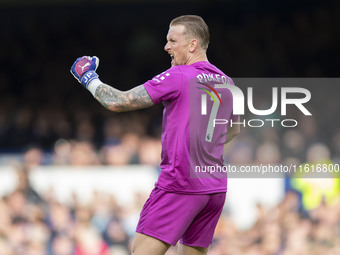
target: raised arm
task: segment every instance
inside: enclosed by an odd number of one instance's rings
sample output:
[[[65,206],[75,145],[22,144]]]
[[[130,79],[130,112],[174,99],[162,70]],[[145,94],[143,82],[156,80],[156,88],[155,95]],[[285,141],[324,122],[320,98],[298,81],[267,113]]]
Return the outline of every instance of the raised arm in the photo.
[[[96,99],[106,108],[112,111],[119,112],[129,111],[151,107],[150,106],[155,105],[145,88],[144,85],[140,85],[128,91],[121,91],[101,82],[97,73],[95,72],[99,64],[99,59],[96,57],[83,56],[85,57],[78,58],[74,63],[71,68],[71,72],[76,79],[87,89],[91,92]]]
[[[94,97],[106,108],[112,111],[116,112],[120,112],[129,111],[151,107],[154,104],[147,91],[144,86],[145,85],[140,85],[128,91],[123,92],[105,84],[101,84],[95,89]]]

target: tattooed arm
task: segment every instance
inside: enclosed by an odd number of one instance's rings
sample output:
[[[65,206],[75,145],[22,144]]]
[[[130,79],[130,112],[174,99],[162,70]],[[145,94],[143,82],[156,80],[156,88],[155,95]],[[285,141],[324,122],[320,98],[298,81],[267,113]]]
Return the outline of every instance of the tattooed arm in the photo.
[[[123,92],[105,84],[101,84],[96,88],[94,96],[105,108],[115,112],[120,112],[129,111],[151,107],[154,104],[146,89],[145,89],[144,85],[140,85],[128,91]]]

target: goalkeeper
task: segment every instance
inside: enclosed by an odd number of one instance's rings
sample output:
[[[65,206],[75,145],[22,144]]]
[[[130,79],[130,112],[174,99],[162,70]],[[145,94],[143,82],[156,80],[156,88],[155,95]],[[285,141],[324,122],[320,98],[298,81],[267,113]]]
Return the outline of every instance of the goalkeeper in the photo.
[[[202,255],[207,253],[213,238],[215,228],[223,208],[227,189],[227,178],[190,178],[190,166],[205,163],[223,165],[223,146],[239,133],[239,124],[232,127],[225,125],[219,125],[213,128],[209,119],[210,114],[201,114],[201,107],[202,89],[190,89],[191,81],[196,78],[201,81],[203,77],[210,77],[217,81],[229,81],[232,85],[232,80],[208,61],[206,53],[209,42],[209,28],[201,17],[193,15],[186,15],[175,18],[171,21],[167,37],[167,42],[164,48],[171,58],[171,68],[156,76],[152,79],[128,91],[123,92],[101,82],[96,72],[99,62],[99,58],[86,56],[77,59],[71,68],[71,72],[80,83],[106,108],[115,112],[121,112],[147,108],[159,103],[164,104],[162,135],[161,173],[150,196],[143,207],[138,224],[132,253],[136,255],[163,255],[171,245],[175,245],[180,241],[178,254]],[[209,95],[215,93],[219,100],[207,100],[207,113],[214,112],[217,118],[237,121],[238,117],[232,114],[232,96],[229,90],[216,86]]]

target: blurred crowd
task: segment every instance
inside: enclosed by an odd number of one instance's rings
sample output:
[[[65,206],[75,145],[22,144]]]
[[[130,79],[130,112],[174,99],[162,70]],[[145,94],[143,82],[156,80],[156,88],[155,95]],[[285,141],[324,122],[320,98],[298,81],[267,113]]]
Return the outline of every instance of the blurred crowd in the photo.
[[[161,106],[135,112],[115,114],[106,110],[69,74],[69,69],[75,59],[82,55],[97,55],[101,61],[98,72],[102,80],[122,90],[130,89],[168,68],[170,62],[163,50],[169,20],[178,15],[193,11],[191,5],[182,4],[181,8],[168,4],[166,13],[161,5],[151,5],[143,14],[137,6],[120,5],[73,7],[5,7],[0,9],[0,20],[3,25],[0,46],[1,67],[0,72],[0,166],[19,161],[23,165],[17,168],[18,183],[14,191],[0,198],[0,255],[87,255],[128,255],[141,207],[146,198],[136,193],[136,201],[130,208],[120,207],[112,195],[93,193],[93,204],[81,205],[75,196],[71,204],[60,204],[52,194],[38,194],[29,183],[29,172],[37,165],[69,165],[74,166],[143,164],[158,166],[160,161]],[[337,63],[339,54],[336,32],[340,25],[340,6],[338,1],[310,1],[301,5],[292,1],[273,4],[266,1],[258,5],[243,0],[225,4],[220,1],[214,1],[209,5],[197,5],[210,27],[212,39],[208,52],[209,59],[231,77],[336,77],[338,73]],[[276,208],[263,208],[259,203],[257,221],[251,229],[243,230],[237,228],[227,212],[222,215],[210,255],[331,255],[340,254],[340,178],[323,188],[326,179],[321,180],[315,195],[306,193],[309,184],[292,182],[287,177],[285,198]],[[224,148],[226,161],[233,164],[315,164],[319,163],[340,164],[340,120],[337,116],[340,111],[338,100],[340,87],[336,86],[325,92],[321,86],[311,97],[320,97],[309,104],[314,117],[297,116],[299,127],[290,129],[274,128],[242,129],[241,135]],[[316,204],[304,202],[304,197],[312,196]],[[83,26],[82,21],[89,17],[92,21]],[[177,248],[170,248],[168,255],[174,254]]]
[[[102,193],[94,192],[92,203],[88,204],[80,203],[76,195],[70,204],[63,204],[57,201],[52,191],[46,192],[46,194],[38,194],[30,184],[29,175],[30,170],[27,167],[17,166],[17,186],[14,191],[0,198],[0,255],[91,255],[127,255],[135,229],[135,222],[138,217],[138,213],[141,208],[144,198],[137,194],[135,203],[131,204],[131,208],[119,206],[112,195]]]
[[[70,201],[62,203],[58,201],[52,189],[42,193],[36,192],[30,181],[30,168],[22,165],[17,165],[15,169],[17,178],[17,184],[13,191],[0,197],[0,255],[130,255],[136,225],[143,205],[147,198],[147,194],[136,193],[134,202],[124,206],[117,203],[115,195],[94,191],[90,203],[82,203],[75,194]],[[223,212],[216,229],[209,255],[234,255],[239,254],[254,255],[335,255],[340,253],[340,194],[339,189],[331,201],[322,200],[311,209],[304,208],[300,193],[293,189],[289,189],[282,201],[274,207],[265,207],[261,204],[257,204],[256,216],[257,220],[250,228],[245,229],[237,226],[226,208]],[[177,246],[169,249],[166,255],[175,255]]]
[[[295,192],[288,192],[282,202],[274,208],[264,208],[258,204],[257,213],[257,220],[251,229],[244,231],[239,230],[228,216],[223,216],[220,221],[215,234],[216,241],[212,246],[211,255],[232,255],[236,254],[249,255],[338,255],[340,251],[340,202],[332,206],[327,206],[323,203],[317,208],[305,214],[301,214],[299,210],[299,199]]]

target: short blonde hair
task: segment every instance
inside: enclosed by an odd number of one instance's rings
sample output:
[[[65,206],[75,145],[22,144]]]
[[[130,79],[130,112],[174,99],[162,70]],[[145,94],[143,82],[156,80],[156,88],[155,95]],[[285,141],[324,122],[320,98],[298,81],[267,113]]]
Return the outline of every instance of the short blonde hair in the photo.
[[[198,39],[199,44],[202,49],[206,50],[208,47],[210,40],[210,36],[209,29],[207,25],[203,19],[199,16],[195,15],[184,15],[173,19],[170,23],[170,26],[181,25],[185,26],[185,31],[184,33]]]

